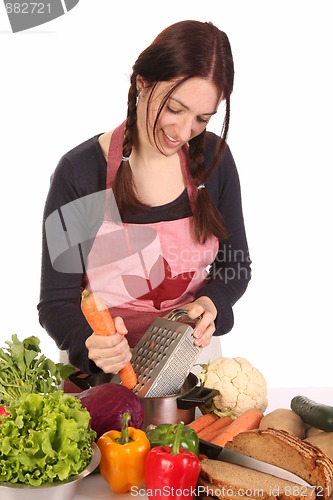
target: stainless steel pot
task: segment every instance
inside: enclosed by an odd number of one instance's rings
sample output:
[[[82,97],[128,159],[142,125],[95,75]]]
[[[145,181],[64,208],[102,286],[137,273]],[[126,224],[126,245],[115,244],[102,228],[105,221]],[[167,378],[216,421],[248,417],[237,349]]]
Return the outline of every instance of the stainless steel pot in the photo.
[[[159,397],[145,397],[141,398],[144,409],[144,420],[142,428],[145,430],[148,425],[158,425],[166,423],[174,424],[182,421],[186,424],[190,423],[195,417],[195,408],[200,405],[208,401],[220,393],[218,390],[204,387],[198,385],[198,377],[191,372],[186,379],[179,393],[174,395]]]
[[[182,421],[186,424],[194,420],[196,407],[207,402],[214,397],[219,394],[218,390],[200,386],[198,377],[194,373],[189,373],[179,393],[167,396],[155,397],[146,397],[140,398],[144,409],[144,421],[142,427],[145,430],[148,425],[157,425],[165,423],[173,424]],[[72,383],[78,388],[85,390],[93,386],[108,382],[112,376],[108,375],[103,378],[97,379],[89,375],[85,375],[81,378],[82,372],[77,372],[69,377]],[[70,392],[77,392],[72,390]]]

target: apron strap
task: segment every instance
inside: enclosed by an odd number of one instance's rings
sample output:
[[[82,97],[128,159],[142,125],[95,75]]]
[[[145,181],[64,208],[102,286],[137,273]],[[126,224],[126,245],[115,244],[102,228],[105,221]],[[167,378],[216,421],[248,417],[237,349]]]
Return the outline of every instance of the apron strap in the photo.
[[[116,174],[121,162],[122,155],[123,141],[124,135],[125,121],[115,129],[112,134],[109,146],[108,154],[107,167],[107,188],[112,188]]]

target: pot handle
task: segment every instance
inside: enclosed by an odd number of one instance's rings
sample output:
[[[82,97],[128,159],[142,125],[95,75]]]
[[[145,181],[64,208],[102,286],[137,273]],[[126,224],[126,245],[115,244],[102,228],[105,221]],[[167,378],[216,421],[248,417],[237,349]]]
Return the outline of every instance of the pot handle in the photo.
[[[95,386],[112,381],[113,381],[113,376],[117,375],[102,373],[94,375],[87,375],[80,371],[76,371],[67,378],[71,383],[76,385],[80,389],[83,391]]]
[[[91,388],[91,376],[89,375],[84,374],[80,371],[77,371],[70,375],[69,374],[68,380],[73,384],[83,391],[88,389]]]
[[[216,396],[220,394],[220,391],[216,389],[213,389],[201,386],[195,386],[194,388],[185,394],[177,398],[177,407],[180,409],[187,409],[195,407],[205,403]]]

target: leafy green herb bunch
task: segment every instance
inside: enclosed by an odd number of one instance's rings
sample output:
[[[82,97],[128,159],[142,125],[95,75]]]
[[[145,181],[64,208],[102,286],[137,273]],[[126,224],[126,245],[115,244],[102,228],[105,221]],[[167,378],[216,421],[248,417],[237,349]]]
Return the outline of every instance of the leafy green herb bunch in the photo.
[[[41,353],[40,344],[40,340],[35,336],[31,336],[20,341],[16,334],[12,334],[11,341],[5,341],[8,347],[0,348],[0,405],[7,406],[25,393],[38,393],[47,394],[58,390],[61,381],[67,379],[69,375],[76,370],[73,366],[54,362]]]

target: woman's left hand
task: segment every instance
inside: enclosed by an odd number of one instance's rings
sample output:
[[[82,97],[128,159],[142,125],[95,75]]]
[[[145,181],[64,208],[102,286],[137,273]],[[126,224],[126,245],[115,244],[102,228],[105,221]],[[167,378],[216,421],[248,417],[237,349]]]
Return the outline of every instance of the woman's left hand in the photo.
[[[203,295],[191,303],[181,306],[181,310],[182,309],[187,311],[188,315],[191,319],[195,319],[201,317],[194,329],[193,335],[195,339],[194,344],[199,347],[204,347],[208,346],[215,331],[215,324],[214,322],[217,315],[217,310],[214,304],[211,299]]]

